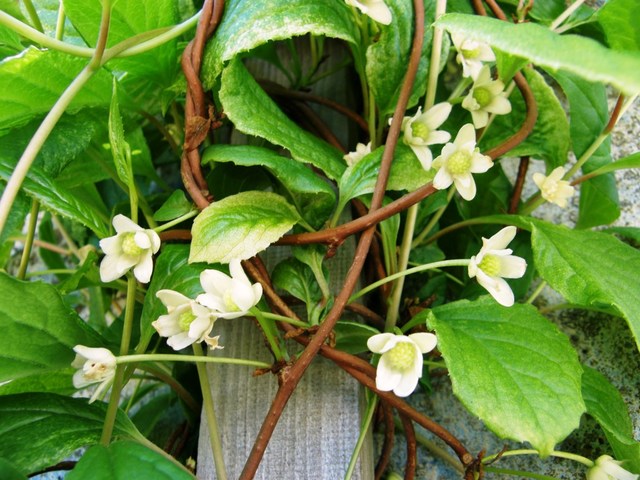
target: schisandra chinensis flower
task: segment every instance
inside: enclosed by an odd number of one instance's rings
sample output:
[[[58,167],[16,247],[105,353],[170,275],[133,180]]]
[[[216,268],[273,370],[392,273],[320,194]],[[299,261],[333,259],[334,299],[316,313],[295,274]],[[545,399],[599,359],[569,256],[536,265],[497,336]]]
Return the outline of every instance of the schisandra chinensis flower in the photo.
[[[462,100],[462,107],[470,111],[475,128],[485,127],[487,125],[490,113],[503,115],[511,112],[511,105],[504,91],[504,83],[499,80],[491,80],[490,67],[484,66],[481,70],[477,79],[467,96]]]
[[[449,143],[444,146],[441,155],[435,159],[433,167],[439,169],[433,180],[433,186],[437,189],[446,189],[453,183],[456,189],[465,200],[472,200],[476,194],[476,185],[471,173],[485,173],[493,164],[491,158],[480,153],[476,147],[475,130],[472,124],[466,124],[459,131],[453,143]]]
[[[115,374],[116,362],[116,358],[107,348],[94,348],[81,345],[76,345],[74,349],[76,356],[71,365],[79,370],[74,373],[73,380],[74,388],[81,389],[94,383],[101,383],[90,399],[90,403],[94,401],[109,385]]]
[[[434,334],[424,332],[412,334],[408,336],[385,333],[374,335],[368,339],[367,344],[370,351],[381,354],[376,373],[376,389],[383,391],[393,391],[398,397],[406,397],[412,393],[422,375],[423,359],[422,355],[434,349],[438,341]]]
[[[413,117],[404,117],[402,122],[403,142],[410,147],[418,158],[423,168],[428,171],[432,165],[432,153],[429,146],[435,144],[442,144],[448,142],[451,136],[447,131],[435,130],[446,121],[451,111],[452,105],[446,102],[443,102],[435,105],[423,113],[420,106]]]
[[[589,469],[586,474],[587,480],[637,480],[640,476],[632,473],[619,466],[624,462],[617,461],[608,455],[601,455],[595,462],[594,466]]]
[[[357,8],[364,14],[368,16],[377,22],[388,26],[392,20],[392,14],[389,8],[383,0],[345,0],[347,4]]]
[[[473,40],[465,37],[459,34],[453,34],[451,38],[458,53],[455,60],[462,65],[464,77],[470,77],[474,80],[478,78],[484,62],[496,61],[495,55],[490,47],[485,43]]]
[[[144,229],[125,216],[118,213],[113,219],[113,224],[117,235],[100,240],[99,244],[105,255],[100,265],[100,274],[102,282],[108,282],[118,279],[132,268],[135,278],[142,283],[149,283],[153,269],[152,255],[158,251],[161,243],[158,235],[154,230]]]
[[[211,309],[218,318],[236,318],[244,315],[259,302],[262,294],[262,287],[259,283],[251,284],[242,267],[239,259],[233,259],[229,265],[231,276],[225,274],[216,270],[204,270],[200,276],[201,284],[205,292],[197,297],[197,302]]]
[[[343,157],[349,167],[353,166],[359,162],[363,158],[368,154],[371,153],[371,141],[366,145],[359,143],[356,146],[356,150],[345,155]]]
[[[157,291],[156,295],[167,308],[168,313],[159,317],[152,325],[162,337],[168,337],[167,344],[175,350],[180,350],[194,343],[205,341],[213,348],[218,347],[218,337],[209,337],[216,318],[213,312],[208,308],[187,297],[176,291],[166,289]]]
[[[511,255],[512,250],[506,248],[515,236],[517,229],[513,225],[504,228],[488,239],[482,238],[483,246],[477,255],[471,257],[468,272],[470,278],[477,277],[478,282],[490,293],[497,302],[504,306],[511,307],[514,302],[514,294],[504,278],[519,278],[523,276],[526,270],[526,261],[522,258]]]
[[[548,202],[554,203],[562,208],[566,208],[569,199],[575,192],[575,188],[571,186],[569,182],[562,180],[565,173],[564,167],[557,167],[547,177],[541,173],[533,173],[533,180],[540,190],[541,192],[541,196]]]

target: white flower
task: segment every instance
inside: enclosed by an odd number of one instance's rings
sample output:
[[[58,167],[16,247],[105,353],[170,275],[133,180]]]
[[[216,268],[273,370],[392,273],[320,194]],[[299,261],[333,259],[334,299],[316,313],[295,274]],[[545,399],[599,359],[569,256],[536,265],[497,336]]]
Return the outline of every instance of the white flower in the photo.
[[[216,270],[204,270],[200,276],[201,284],[205,292],[197,297],[197,302],[211,309],[218,318],[236,318],[244,315],[259,302],[262,294],[262,287],[259,283],[251,284],[242,267],[239,259],[233,259],[229,265],[231,276],[225,274]]]
[[[375,21],[388,26],[392,20],[392,14],[389,8],[383,0],[345,0],[347,4],[358,8],[363,14],[367,15]]]
[[[116,362],[116,358],[108,349],[87,347],[82,345],[76,345],[74,349],[76,356],[71,365],[75,368],[78,368],[73,377],[73,384],[75,388],[80,389],[94,383],[101,383],[90,399],[90,403],[94,401],[110,384],[115,374]]]
[[[404,117],[402,122],[403,142],[411,148],[421,163],[424,169],[428,171],[431,167],[432,163],[432,153],[430,150],[429,145],[446,143],[451,137],[448,132],[436,129],[445,122],[451,111],[452,105],[446,102],[442,102],[433,106],[427,111],[422,113],[420,106],[413,117]]]
[[[495,61],[495,55],[490,47],[486,43],[480,42],[467,38],[460,34],[452,34],[451,38],[458,53],[456,57],[457,62],[462,65],[464,77],[470,77],[475,80],[480,73],[484,61]]]
[[[567,201],[575,192],[575,188],[571,186],[569,182],[562,180],[565,173],[564,167],[556,167],[548,177],[540,173],[533,173],[533,180],[540,190],[543,198],[549,202],[554,203],[563,208],[567,206]]]
[[[356,151],[347,154],[343,156],[344,159],[349,167],[353,166],[357,163],[368,154],[371,153],[371,141],[366,145],[359,143],[356,146]]]
[[[462,101],[462,107],[470,111],[472,116],[473,123],[476,128],[486,127],[490,113],[503,115],[511,112],[511,105],[504,91],[504,83],[499,80],[492,80],[489,66],[483,66],[476,81],[468,94]]]
[[[440,156],[434,162],[434,167],[439,169],[434,178],[433,185],[436,189],[447,189],[453,182],[457,190],[466,201],[474,198],[476,194],[476,186],[472,174],[486,172],[493,164],[491,158],[480,153],[478,148],[476,148],[475,131],[472,124],[466,124],[459,131],[453,143],[449,143],[445,145]]]
[[[382,333],[370,337],[367,342],[367,346],[372,352],[382,354],[376,370],[376,389],[383,391],[393,391],[398,397],[405,397],[411,394],[415,388],[422,373],[423,359],[422,355],[434,349],[437,343],[436,335],[429,333],[417,333],[407,336],[388,333]]]
[[[108,282],[118,279],[133,267],[134,276],[142,283],[149,283],[153,269],[152,255],[160,249],[160,238],[155,231],[148,229],[143,229],[124,215],[118,214],[113,219],[113,224],[117,235],[100,240],[99,244],[105,255],[100,266],[100,274],[102,282]]]
[[[526,261],[522,258],[511,255],[512,250],[506,248],[515,236],[517,229],[513,225],[504,228],[488,239],[482,237],[483,245],[477,256],[471,257],[468,272],[470,278],[477,277],[478,282],[492,295],[497,302],[504,306],[512,306],[514,302],[514,294],[504,278],[519,278],[523,276],[526,270]]]
[[[216,348],[218,337],[208,337],[213,327],[216,317],[210,309],[185,296],[178,292],[171,290],[165,289],[157,292],[156,295],[167,308],[168,313],[159,317],[152,325],[162,337],[168,337],[167,344],[175,350],[180,350],[194,343],[204,341],[208,343],[213,342],[212,348]]]
[[[608,455],[601,455],[595,462],[594,466],[587,471],[587,480],[638,480],[639,475],[631,473],[620,466],[623,462],[617,461]]]

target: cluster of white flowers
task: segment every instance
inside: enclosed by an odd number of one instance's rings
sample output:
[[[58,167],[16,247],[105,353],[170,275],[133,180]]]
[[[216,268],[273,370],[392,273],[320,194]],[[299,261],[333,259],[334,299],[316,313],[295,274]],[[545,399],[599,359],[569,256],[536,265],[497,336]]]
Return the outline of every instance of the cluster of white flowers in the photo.
[[[460,34],[453,34],[451,37],[455,48],[458,53],[455,60],[462,65],[464,77],[470,77],[474,80],[477,79],[483,66],[483,62],[492,62],[497,59],[490,46],[485,43],[477,41]]]
[[[547,176],[540,173],[533,173],[533,180],[540,190],[543,198],[548,201],[556,204],[562,208],[566,207],[568,203],[568,199],[575,193],[575,188],[567,181],[562,180],[565,174],[565,169],[562,167],[557,167]]]
[[[344,155],[343,157],[349,167],[353,166],[356,164],[371,152],[371,141],[366,145],[359,143],[356,146],[356,150]]]
[[[73,380],[73,384],[75,388],[82,389],[94,383],[100,383],[90,399],[89,403],[93,402],[97,398],[107,389],[112,382],[115,374],[116,362],[116,358],[107,348],[94,348],[81,345],[77,345],[73,348],[77,355],[71,365],[79,370],[74,373]]]
[[[475,128],[480,128],[484,127],[488,124],[489,114],[499,114],[503,115],[511,112],[511,105],[504,90],[505,87],[503,82],[499,80],[492,80],[491,76],[490,67],[485,65],[482,68],[478,76],[469,92],[462,102],[462,107],[470,111]]]
[[[411,148],[425,170],[431,169],[432,163],[432,153],[430,149],[430,145],[446,143],[452,136],[447,132],[442,130],[437,130],[447,119],[451,111],[452,105],[446,102],[435,105],[423,113],[420,106],[413,117],[404,117],[402,122],[403,142]]]

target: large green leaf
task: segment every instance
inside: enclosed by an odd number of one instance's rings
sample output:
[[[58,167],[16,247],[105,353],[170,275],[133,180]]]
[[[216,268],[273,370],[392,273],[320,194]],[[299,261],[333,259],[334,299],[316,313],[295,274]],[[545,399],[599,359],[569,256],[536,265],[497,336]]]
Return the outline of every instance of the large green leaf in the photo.
[[[339,208],[343,208],[349,200],[367,194],[373,193],[378,176],[384,147],[379,147],[346,170],[340,179],[339,186],[340,195]],[[398,191],[402,190],[411,191],[416,190],[432,180],[434,175],[434,171],[425,171],[417,158],[411,149],[400,143],[396,148],[387,186],[387,191]]]
[[[459,301],[436,307],[427,321],[437,334],[439,348],[446,362],[455,394],[471,413],[478,416],[499,437],[528,442],[543,455],[549,454],[553,448],[579,425],[580,417],[585,409],[580,390],[581,366],[567,338],[532,306],[517,304],[509,308],[502,307],[488,296],[476,301]]]
[[[222,71],[224,63],[231,60],[239,54],[248,51],[274,40],[282,40],[310,33],[344,40],[356,44],[359,36],[350,8],[343,1],[327,0],[231,0],[226,2],[225,11],[222,21],[205,51],[202,69],[202,76],[205,87],[211,88]]]
[[[334,180],[340,177],[346,166],[339,151],[301,128],[287,117],[267,95],[256,82],[240,61],[236,60],[232,62],[223,70],[220,94],[220,100],[224,108],[225,113],[237,129],[243,133],[260,137],[289,150],[293,158],[304,163],[309,163],[321,169],[329,177]]]
[[[207,265],[201,264],[188,264],[189,245],[165,245],[156,261],[153,276],[145,297],[140,325],[142,342],[146,345],[154,332],[151,322],[155,321],[159,316],[167,313],[167,309],[155,295],[159,290],[168,289],[181,293],[190,298],[195,298],[197,294],[202,293],[199,276]]]
[[[213,145],[205,150],[202,157],[202,163],[229,162],[243,166],[261,166],[269,170],[288,192],[301,215],[311,223],[317,223],[312,220],[320,217],[323,222],[334,207],[335,201],[335,195],[333,189],[310,169],[296,161],[279,155],[271,150],[265,148],[254,146]]]
[[[608,234],[591,231],[571,230],[563,226],[558,226],[532,219],[532,243],[534,254],[535,265],[543,279],[570,302],[578,305],[613,308],[627,320],[636,343],[640,349],[640,285],[637,280],[640,267],[640,252]]]
[[[177,71],[179,54],[176,40],[172,40],[144,53],[132,57],[112,60],[107,64],[107,68],[120,72],[128,73],[120,79],[126,90],[136,98],[140,94],[157,96],[159,89],[170,87]],[[177,2],[173,0],[137,0],[113,2],[109,28],[108,47],[141,33],[164,27],[172,26],[178,22]],[[88,44],[94,47],[98,34],[102,7],[101,2],[88,2],[81,0],[64,0],[65,13]],[[142,77],[146,81],[139,81]]]
[[[553,75],[564,91],[569,102],[571,122],[570,127],[573,151],[579,159],[588,149],[601,133],[608,122],[609,117],[606,90],[603,85],[593,84],[574,75],[558,72]],[[588,228],[604,224],[609,224],[619,216],[618,194],[614,174],[609,174],[588,180],[580,185],[580,201],[579,216],[577,224],[578,228]],[[611,163],[611,140],[609,136],[596,150],[583,166],[583,173],[588,173]]]
[[[237,194],[214,203],[207,207],[196,217],[192,229],[192,241],[189,262],[228,263],[233,259],[246,259],[265,249],[300,221],[300,217],[296,210],[281,196],[268,192],[250,191]]]
[[[28,393],[14,395],[0,396],[0,414],[2,418],[0,425],[0,435],[3,440],[0,444],[0,457],[6,459],[22,470],[32,472],[55,464],[64,459],[79,447],[99,443],[106,412],[106,404],[88,404],[86,400],[47,393]],[[114,429],[114,437],[120,438],[140,439],[141,436],[127,416],[122,412],[118,412]]]
[[[17,469],[12,464],[1,458],[0,459],[0,477],[4,480],[27,480],[27,476],[21,472]]]
[[[584,367],[584,373],[582,379],[582,390],[587,412],[591,416],[599,423],[604,432],[617,460],[625,461],[624,468],[635,473],[640,473],[640,443],[634,440],[633,433],[633,425],[629,415],[628,408],[617,389],[601,374],[597,371],[588,367]]]
[[[93,480],[121,480],[142,479],[165,480],[193,480],[195,477],[189,473],[186,469],[171,461],[165,456],[138,443],[130,441],[119,441],[111,444],[107,447],[100,445],[95,445],[86,452],[72,471],[65,477],[69,480],[85,480],[89,478]]]
[[[100,344],[100,339],[78,316],[75,312],[65,305],[57,290],[49,284],[38,282],[24,282],[11,277],[5,273],[0,273],[0,323],[3,333],[0,337],[0,382],[60,368],[68,367],[74,358],[73,347],[78,344],[93,346]]]
[[[392,0],[386,2],[392,12],[393,20],[388,26],[380,26],[381,31],[378,41],[374,43],[366,50],[366,76],[381,114],[391,114],[395,108],[405,75],[406,67],[412,44],[414,23],[413,4],[412,0]],[[429,57],[432,32],[431,28],[426,28],[423,45],[422,54],[413,88],[407,108],[414,106],[425,92],[426,86],[426,78],[429,66]],[[425,25],[432,24],[434,14],[433,10],[434,2],[426,2],[425,15]]]
[[[49,371],[13,380],[0,386],[0,395],[6,395],[33,392],[43,392],[54,393],[62,395],[70,395],[76,392],[77,389],[73,386],[72,377],[76,370],[70,367],[56,371]]]
[[[23,125],[32,119],[45,115],[81,70],[87,65],[89,60],[72,56],[53,50],[40,50],[34,47],[30,47],[19,55],[11,57],[0,63],[0,89],[4,98],[0,105],[0,130]],[[111,75],[100,69],[77,94],[66,112],[73,113],[83,108],[96,106],[107,107],[110,101]]]
[[[524,72],[534,95],[538,108],[538,117],[533,130],[527,139],[508,153],[513,156],[532,156],[545,160],[548,172],[566,163],[570,140],[569,125],[565,112],[553,91],[537,71],[527,68]],[[481,144],[481,149],[486,150],[500,144],[519,130],[524,120],[526,113],[525,103],[520,93],[517,89],[511,96],[512,114],[496,116],[493,122]]]
[[[609,83],[628,94],[640,93],[640,77],[636,74],[640,69],[640,56],[634,53],[610,50],[591,39],[574,35],[560,35],[540,25],[529,23],[514,24],[491,18],[451,13],[442,17],[435,24],[453,33],[469,36],[469,32],[473,32],[473,39],[486,42],[507,53],[529,59],[534,64],[554,70],[567,71],[594,82]]]
[[[608,0],[598,11],[596,15],[598,21],[605,33],[607,41],[612,48],[617,50],[640,51],[640,27],[638,23],[638,18],[640,18],[640,3],[636,0]]]

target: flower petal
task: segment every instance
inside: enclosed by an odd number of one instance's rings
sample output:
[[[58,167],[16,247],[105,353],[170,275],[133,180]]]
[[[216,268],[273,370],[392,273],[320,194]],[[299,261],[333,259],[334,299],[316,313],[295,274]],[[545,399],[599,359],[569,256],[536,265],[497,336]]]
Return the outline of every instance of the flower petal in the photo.
[[[113,218],[112,223],[115,229],[118,234],[128,232],[133,232],[142,231],[143,229],[129,218],[121,214],[118,214]]]
[[[407,337],[414,342],[422,354],[429,352],[435,348],[437,344],[437,338],[434,334],[425,332],[418,332],[420,333],[411,334]]]
[[[150,281],[153,270],[153,263],[152,254],[150,250],[148,250],[142,253],[141,258],[137,265],[134,268],[133,272],[136,279],[142,283],[147,283]]]
[[[474,125],[470,124],[464,124],[459,131],[456,136],[454,143],[458,146],[469,143],[473,143],[474,146],[476,142],[476,137]]]
[[[151,246],[151,241],[146,231],[140,231],[135,233],[134,237],[134,241],[137,246],[145,250],[150,248]]]
[[[167,307],[172,307],[174,308],[191,302],[191,299],[180,293],[169,289],[163,289],[156,292],[156,297]]]
[[[435,176],[432,183],[434,188],[441,190],[447,189],[453,182],[453,178],[443,166],[438,171]]]
[[[206,293],[208,294],[200,294],[196,299],[197,302],[206,307],[213,310],[216,315],[220,312],[224,312],[226,308],[222,300],[222,297],[214,294]]]
[[[431,131],[435,130],[446,121],[449,116],[452,109],[452,105],[447,102],[441,102],[431,107],[424,115],[424,122],[429,129]]]
[[[422,146],[411,144],[410,146],[412,150],[420,162],[423,169],[427,171],[431,169],[432,161],[432,153],[428,146]]]
[[[509,307],[514,304],[514,294],[506,281],[498,277],[490,277],[481,270],[479,270],[477,276],[478,281],[498,303],[504,306]]]
[[[483,239],[483,249],[490,250],[496,250],[503,249],[514,239],[518,229],[514,226],[508,226],[503,228],[491,237],[488,239]]]
[[[462,175],[456,175],[453,179],[456,189],[460,194],[462,198],[468,201],[473,199],[476,194],[476,187],[475,183],[471,174],[467,173]]]
[[[103,283],[107,283],[115,280],[119,278],[125,274],[127,270],[121,271],[118,267],[118,263],[117,258],[115,258],[111,255],[107,255],[102,259],[100,266],[100,278]]]
[[[405,397],[410,395],[415,389],[418,383],[419,378],[411,373],[405,371],[405,374],[401,376],[400,380],[392,391],[398,396],[401,397]]]
[[[182,332],[178,334],[173,336],[172,336],[167,340],[167,344],[176,351],[181,350],[186,347],[194,343],[194,339],[189,337],[187,332]]]
[[[475,173],[483,173],[490,169],[493,165],[493,162],[489,156],[481,154],[478,152],[474,152],[472,155],[472,159],[470,168],[470,172]]]
[[[121,254],[122,249],[121,245],[122,241],[121,237],[117,235],[105,238],[100,240],[99,243],[100,247],[106,255],[116,255]]]
[[[485,107],[485,110],[491,113],[498,114],[502,115],[510,113],[512,111],[512,107],[510,101],[502,95],[498,95],[493,98],[490,104]]]
[[[375,353],[383,353],[387,351],[395,345],[394,341],[392,346],[387,348],[387,345],[391,340],[395,338],[395,335],[391,333],[381,333],[371,336],[367,341],[367,346],[369,350]]]
[[[526,271],[527,264],[525,260],[520,257],[514,256],[498,257],[500,264],[500,269],[499,276],[505,278],[521,278]]]
[[[450,140],[451,136],[448,132],[441,130],[433,130],[429,135],[426,143],[430,145],[435,144],[444,144]]]
[[[231,287],[232,281],[231,277],[217,270],[207,269],[200,274],[200,281],[203,288],[206,293],[221,296]]]
[[[378,364],[376,372],[376,389],[383,391],[390,391],[394,389],[402,379],[402,373],[392,368],[385,357],[383,355]]]

